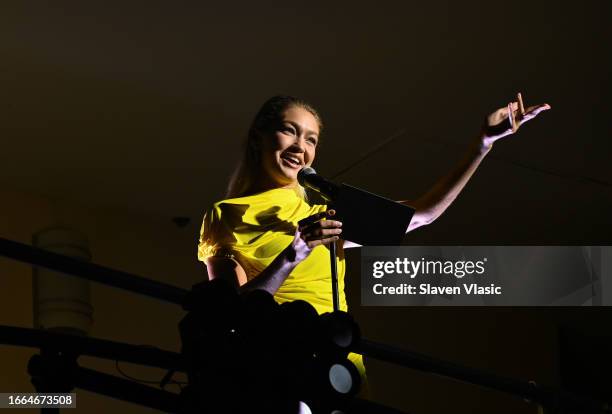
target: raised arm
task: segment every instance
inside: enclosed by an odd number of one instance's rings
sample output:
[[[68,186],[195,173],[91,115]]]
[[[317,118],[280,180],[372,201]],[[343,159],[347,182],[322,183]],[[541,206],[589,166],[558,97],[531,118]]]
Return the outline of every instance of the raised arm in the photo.
[[[547,103],[530,107],[525,110],[520,92],[516,102],[509,103],[507,107],[501,108],[487,116],[480,135],[474,140],[461,160],[450,173],[440,179],[430,190],[417,200],[409,201],[399,201],[403,204],[412,206],[416,211],[407,229],[407,233],[421,226],[432,223],[450,206],[465,186],[495,142],[504,137],[515,133],[522,124],[536,117],[541,112],[551,108]]]
[[[426,193],[415,201],[400,201],[400,203],[408,205],[416,209],[413,217],[407,229],[408,232],[424,225],[430,224],[434,221],[449,207],[459,194],[467,183],[488,152],[492,149],[490,146],[482,145],[480,140],[473,142],[464,155],[460,162],[446,175],[437,181],[433,187]]]

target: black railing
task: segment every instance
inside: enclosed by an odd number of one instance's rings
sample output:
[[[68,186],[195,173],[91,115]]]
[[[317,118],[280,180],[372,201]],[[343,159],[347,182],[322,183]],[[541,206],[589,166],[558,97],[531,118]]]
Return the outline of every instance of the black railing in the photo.
[[[423,372],[461,381],[510,394],[556,411],[566,412],[578,411],[588,413],[612,413],[612,409],[608,404],[557,389],[537,385],[533,382],[506,378],[365,339],[360,339],[350,350],[368,357],[399,365]],[[188,310],[192,291],[64,256],[27,245],[0,238],[0,255],[33,265],[122,289],[182,306]],[[73,355],[88,355],[157,367],[175,371],[183,371],[187,369],[180,354],[153,348],[119,343],[111,341],[16,327],[0,326],[0,343],[64,351]],[[178,404],[178,395],[76,366],[77,375],[73,385],[81,388],[170,412],[173,404]],[[383,413],[398,413],[396,410],[374,403],[351,398],[338,397],[343,406],[356,412]],[[44,363],[35,356],[31,362],[30,370],[34,374],[40,374]]]

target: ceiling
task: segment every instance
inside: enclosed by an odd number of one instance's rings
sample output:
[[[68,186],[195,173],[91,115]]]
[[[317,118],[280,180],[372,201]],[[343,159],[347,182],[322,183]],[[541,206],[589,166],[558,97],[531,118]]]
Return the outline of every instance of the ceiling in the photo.
[[[606,212],[612,207],[612,187],[610,116],[610,2],[561,3],[552,1],[499,3],[485,2],[383,2],[358,4],[346,2],[298,3],[224,2],[52,2],[3,2],[0,6],[0,161],[2,186],[89,206],[117,208],[157,217],[190,217],[192,229],[198,227],[203,209],[222,196],[250,121],[265,98],[281,93],[304,97],[321,110],[326,127],[315,165],[320,173],[390,197],[409,199],[418,196],[455,164],[478,131],[484,115],[506,104],[521,90],[528,105],[548,102],[554,108],[493,149],[454,213],[436,231],[420,236],[422,241],[451,239],[450,232],[470,229],[469,221],[514,213],[524,222],[549,213],[551,219],[540,227],[542,241],[571,216],[574,240],[585,234],[598,241],[611,221]],[[481,229],[481,239],[493,240],[495,229]]]

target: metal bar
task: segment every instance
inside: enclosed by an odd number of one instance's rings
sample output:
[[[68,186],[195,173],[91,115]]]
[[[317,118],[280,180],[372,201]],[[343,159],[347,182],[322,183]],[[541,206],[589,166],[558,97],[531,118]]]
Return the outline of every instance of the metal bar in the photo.
[[[0,238],[0,255],[4,256],[36,266],[44,267],[48,269],[119,288],[135,293],[151,297],[175,304],[182,305],[186,296],[189,291],[175,286],[150,280],[142,277],[64,256],[24,244]]]
[[[519,380],[502,377],[487,372],[466,367],[397,348],[392,346],[362,339],[352,351],[373,358],[392,363],[427,373],[443,376],[452,379],[508,393],[548,407],[575,407],[586,413],[611,413],[612,409],[609,405],[589,398]]]
[[[333,309],[335,311],[340,311],[339,299],[338,278],[337,267],[337,263],[336,259],[337,255],[336,243],[334,242],[329,245],[330,257],[331,279],[332,287]]]
[[[123,361],[137,364],[181,371],[185,370],[182,356],[180,354],[151,347],[132,345],[106,340],[33,329],[0,325],[0,344],[4,344],[38,348],[49,348],[81,355],[87,355],[105,359]]]
[[[180,395],[165,391],[124,379],[85,368],[79,367],[76,374],[75,386],[78,388],[114,398],[152,408],[168,413],[178,413],[180,408]]]

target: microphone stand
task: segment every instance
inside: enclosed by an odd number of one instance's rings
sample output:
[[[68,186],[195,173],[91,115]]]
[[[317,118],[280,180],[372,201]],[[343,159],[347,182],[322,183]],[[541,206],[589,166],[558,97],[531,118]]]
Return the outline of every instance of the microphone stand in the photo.
[[[364,245],[395,245],[400,242],[415,210],[412,208],[361,189],[344,184],[338,185],[316,174],[315,170],[309,166],[299,170],[297,177],[300,184],[316,192],[329,203],[328,208],[335,208],[340,214],[341,220],[348,219],[349,224],[344,227],[344,236],[349,240]],[[337,269],[337,246],[335,242],[329,245],[332,290],[333,312],[338,312],[340,308]],[[372,223],[364,212],[376,212],[383,222]],[[360,206],[359,210],[354,208]]]
[[[333,308],[334,312],[340,311],[339,298],[338,280],[337,265],[337,249],[336,242],[334,242],[329,245],[330,257],[331,278],[332,288],[333,304]]]

